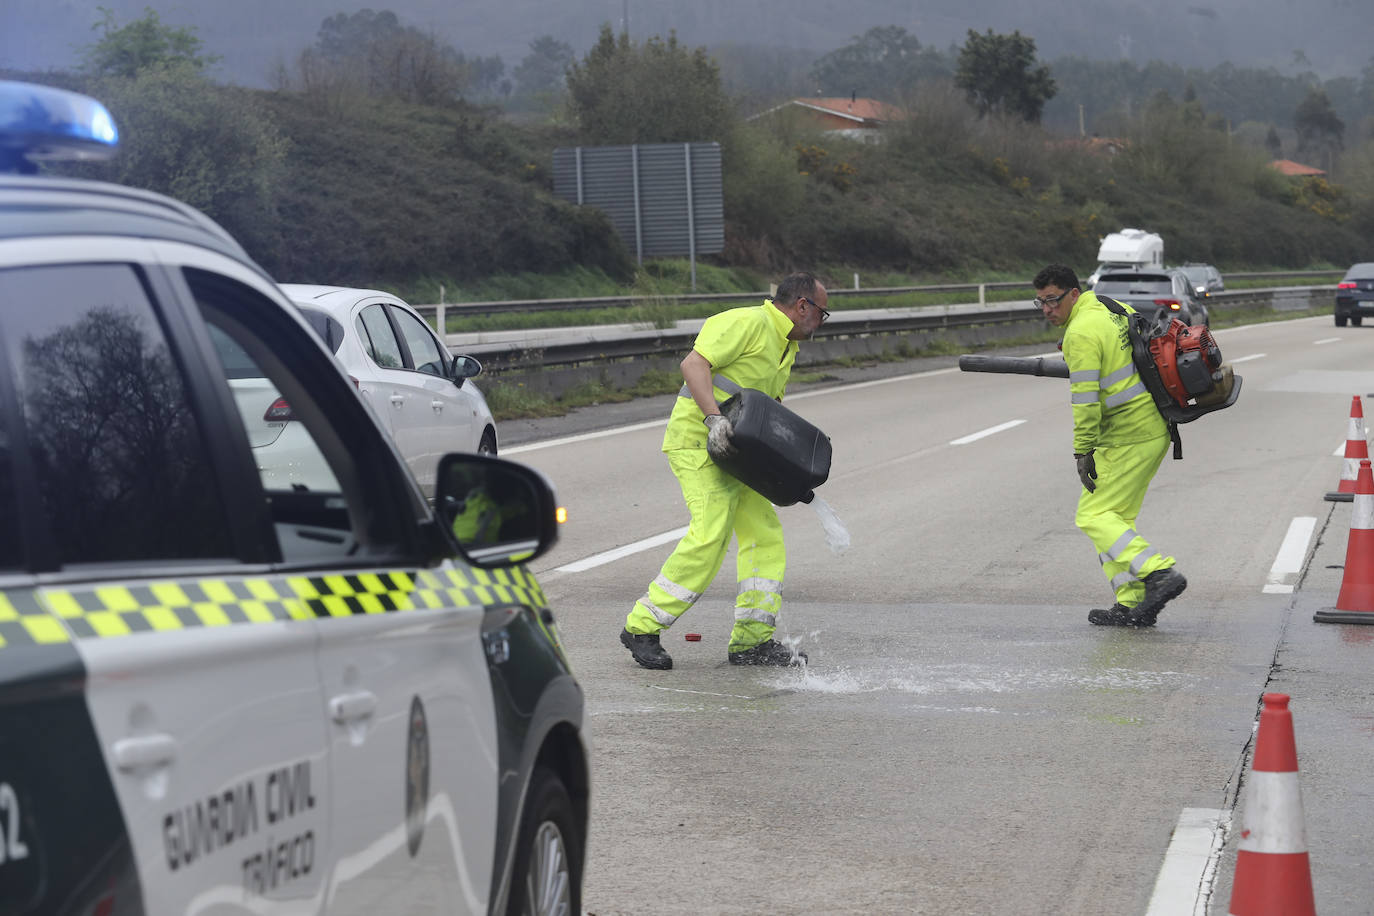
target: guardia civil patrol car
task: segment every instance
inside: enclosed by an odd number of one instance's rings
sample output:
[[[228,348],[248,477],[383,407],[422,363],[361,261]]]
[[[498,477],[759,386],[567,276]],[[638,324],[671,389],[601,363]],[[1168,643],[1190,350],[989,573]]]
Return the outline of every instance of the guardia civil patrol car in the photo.
[[[540,586],[524,567],[556,538],[554,494],[536,471],[482,455],[445,455],[431,506],[342,370],[271,280],[217,224],[167,197],[115,185],[35,175],[42,157],[105,155],[117,140],[107,111],[91,98],[30,84],[0,83],[0,914],[579,913],[589,775],[582,734],[583,701]],[[327,483],[273,490],[254,463],[251,436],[233,385],[238,370],[269,380],[281,396],[272,421],[300,424]]]

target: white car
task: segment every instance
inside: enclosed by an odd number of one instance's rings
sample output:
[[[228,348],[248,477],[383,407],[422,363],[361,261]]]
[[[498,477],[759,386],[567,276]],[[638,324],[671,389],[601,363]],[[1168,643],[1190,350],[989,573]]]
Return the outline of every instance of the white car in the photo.
[[[281,288],[334,353],[393,440],[427,496],[432,496],[439,457],[448,452],[468,452],[495,455],[498,447],[496,425],[485,399],[471,379],[483,370],[479,361],[469,356],[451,356],[440,338],[413,308],[395,296],[376,290],[282,283]],[[265,464],[293,466],[288,441],[272,447],[278,456]],[[265,415],[266,423],[278,422]]]

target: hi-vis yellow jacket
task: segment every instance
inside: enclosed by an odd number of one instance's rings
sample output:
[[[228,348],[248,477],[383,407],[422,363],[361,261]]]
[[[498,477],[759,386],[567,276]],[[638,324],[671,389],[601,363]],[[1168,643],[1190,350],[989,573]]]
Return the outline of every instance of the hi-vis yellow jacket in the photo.
[[[1143,442],[1168,435],[1166,425],[1133,365],[1126,318],[1109,311],[1092,292],[1083,292],[1075,304],[1065,328],[1062,349],[1070,374],[1070,386],[1074,425],[1073,448],[1075,455],[1095,449]],[[1128,311],[1135,311],[1127,304],[1121,303]]]
[[[741,307],[716,314],[705,321],[692,347],[712,365],[714,394],[718,403],[744,388],[753,388],[781,401],[798,349],[798,343],[787,338],[794,326],[791,320],[768,299],[759,306]],[[682,448],[705,448],[708,430],[703,421],[703,413],[684,384],[680,392],[666,428],[662,448],[665,452]]]

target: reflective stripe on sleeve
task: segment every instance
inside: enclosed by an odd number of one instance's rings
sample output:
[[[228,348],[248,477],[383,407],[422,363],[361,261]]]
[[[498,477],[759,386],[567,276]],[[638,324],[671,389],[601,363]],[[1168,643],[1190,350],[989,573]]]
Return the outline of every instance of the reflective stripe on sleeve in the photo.
[[[1076,405],[1096,403],[1099,395],[1098,391],[1094,390],[1093,391],[1071,392],[1071,404]]]
[[[1094,382],[1098,381],[1100,373],[1096,368],[1089,370],[1080,370],[1071,372],[1069,378],[1071,384],[1087,382]]]
[[[1109,374],[1105,377],[1101,379],[1100,387],[1105,390],[1118,383],[1127,379],[1136,374],[1135,366],[1129,362],[1127,365]]]
[[[1146,389],[1143,382],[1139,382],[1118,393],[1107,396],[1104,400],[1105,406],[1111,408],[1124,403],[1141,394],[1145,393]]]

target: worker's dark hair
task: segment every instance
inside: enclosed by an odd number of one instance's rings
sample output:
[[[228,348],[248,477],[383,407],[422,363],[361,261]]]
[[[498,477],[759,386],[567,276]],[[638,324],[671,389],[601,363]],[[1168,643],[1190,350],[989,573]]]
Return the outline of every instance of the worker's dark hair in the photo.
[[[1051,264],[1039,271],[1032,281],[1032,287],[1037,290],[1043,289],[1053,285],[1066,292],[1072,289],[1081,288],[1075,271],[1070,267],[1060,264]]]
[[[796,272],[785,277],[778,285],[774,300],[777,304],[789,306],[799,298],[803,297],[814,299],[817,291],[818,279],[810,272]]]

